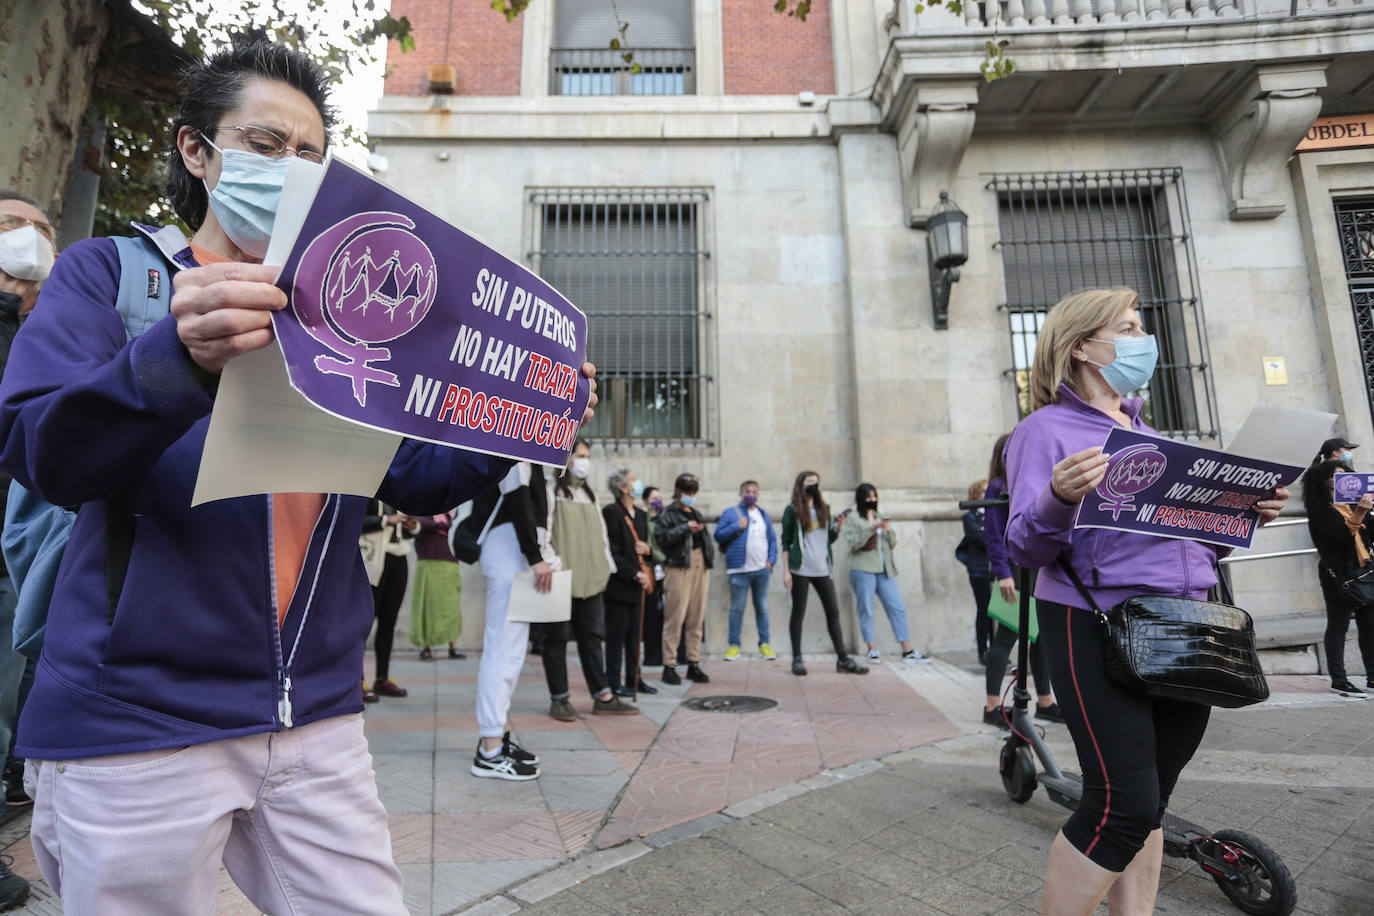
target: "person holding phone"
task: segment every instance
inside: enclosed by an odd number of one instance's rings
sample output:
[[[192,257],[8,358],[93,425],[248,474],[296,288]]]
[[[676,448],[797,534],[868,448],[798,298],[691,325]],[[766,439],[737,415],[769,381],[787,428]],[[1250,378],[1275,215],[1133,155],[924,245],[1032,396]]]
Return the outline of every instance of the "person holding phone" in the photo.
[[[874,640],[873,603],[875,595],[880,600],[893,632],[901,647],[903,662],[907,664],[928,664],[932,659],[913,648],[910,642],[906,608],[896,582],[897,568],[893,551],[898,540],[889,519],[878,512],[878,492],[872,484],[862,483],[855,490],[856,510],[846,516],[841,532],[850,550],[850,581],[854,594],[861,633],[868,647],[869,663],[878,663],[882,661]]]
[[[662,642],[663,682],[672,685],[681,684],[681,678],[673,664],[677,659],[680,633],[683,639],[687,664],[686,677],[698,683],[709,683],[709,676],[700,668],[700,651],[709,578],[714,556],[711,538],[707,536],[705,520],[695,506],[699,483],[694,475],[684,472],[675,480],[673,502],[661,512],[655,527],[656,541],[666,556],[666,609],[663,624]]]
[[[837,657],[837,672],[864,675],[869,671],[854,661],[847,653],[839,620],[839,611],[831,572],[833,565],[832,543],[840,536],[837,523],[821,494],[819,473],[804,470],[795,479],[790,502],[783,512],[781,546],[787,554],[788,563],[784,566],[783,585],[792,595],[789,634],[793,653],[792,674],[805,677],[808,673],[802,658],[802,632],[809,588],[814,587],[822,604],[831,641]]]

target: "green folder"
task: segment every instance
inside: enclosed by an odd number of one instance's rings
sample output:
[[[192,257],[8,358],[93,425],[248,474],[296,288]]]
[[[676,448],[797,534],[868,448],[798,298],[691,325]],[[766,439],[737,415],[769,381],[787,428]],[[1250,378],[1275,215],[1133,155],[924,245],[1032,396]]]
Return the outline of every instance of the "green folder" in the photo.
[[[1019,608],[1020,598],[1019,594],[1016,602],[1008,602],[1002,597],[1000,589],[994,580],[992,584],[992,593],[988,609],[988,616],[1016,632],[1020,633],[1019,622]],[[1033,642],[1038,639],[1038,626],[1036,600],[1032,599],[1030,610],[1030,637]]]

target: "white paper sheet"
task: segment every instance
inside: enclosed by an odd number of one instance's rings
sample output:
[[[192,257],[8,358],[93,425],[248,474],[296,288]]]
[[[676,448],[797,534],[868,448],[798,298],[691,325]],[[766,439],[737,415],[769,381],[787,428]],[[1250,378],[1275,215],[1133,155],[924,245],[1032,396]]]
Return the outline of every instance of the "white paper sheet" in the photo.
[[[1311,463],[1322,443],[1330,434],[1338,418],[1336,414],[1257,403],[1253,408],[1238,433],[1226,447],[1225,451],[1237,455],[1285,464],[1305,467]]]
[[[519,622],[542,623],[568,621],[571,616],[571,594],[572,574],[571,570],[553,572],[552,577],[553,583],[550,591],[546,593],[537,592],[534,587],[534,572],[516,574],[512,585],[507,613],[507,620]]]
[[[225,368],[217,393],[192,505],[224,498],[273,492],[315,492],[375,495],[403,438],[399,436],[359,426],[317,409],[290,386],[281,350],[274,344],[234,359]]]

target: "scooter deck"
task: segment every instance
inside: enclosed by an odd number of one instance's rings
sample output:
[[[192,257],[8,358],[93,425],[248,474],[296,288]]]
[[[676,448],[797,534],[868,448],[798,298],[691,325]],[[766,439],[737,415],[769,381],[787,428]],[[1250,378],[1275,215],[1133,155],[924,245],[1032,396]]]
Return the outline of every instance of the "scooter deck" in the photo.
[[[1061,778],[1052,777],[1041,772],[1038,776],[1038,782],[1055,801],[1068,807],[1075,807],[1082,796],[1082,782],[1078,777],[1066,774]],[[1195,838],[1209,836],[1210,832],[1201,826],[1166,812],[1161,824],[1167,840],[1176,843],[1185,843]]]

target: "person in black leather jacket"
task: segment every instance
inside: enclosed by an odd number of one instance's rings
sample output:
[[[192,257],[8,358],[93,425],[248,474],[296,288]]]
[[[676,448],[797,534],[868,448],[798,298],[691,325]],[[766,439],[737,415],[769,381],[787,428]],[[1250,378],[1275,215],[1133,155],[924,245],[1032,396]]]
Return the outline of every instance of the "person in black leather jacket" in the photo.
[[[1374,535],[1374,498],[1366,494],[1357,504],[1333,504],[1334,474],[1350,470],[1348,465],[1336,460],[1323,460],[1309,467],[1302,477],[1303,498],[1308,518],[1309,532],[1319,557],[1319,577],[1327,613],[1324,647],[1333,690],[1347,697],[1364,698],[1374,687],[1374,604],[1358,605],[1342,590],[1341,581],[1369,564]],[[1348,678],[1344,661],[1345,641],[1352,613],[1356,620],[1359,646],[1365,669],[1366,687],[1362,690]]]
[[[655,527],[655,539],[666,555],[666,607],[663,628],[663,682],[677,685],[682,682],[672,662],[676,660],[680,629],[686,624],[684,640],[688,666],[686,674],[689,679],[704,684],[709,678],[700,667],[700,650],[710,570],[713,564],[714,549],[702,516],[694,507],[700,483],[693,474],[681,474],[675,481],[673,502],[660,514]]]

